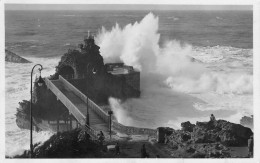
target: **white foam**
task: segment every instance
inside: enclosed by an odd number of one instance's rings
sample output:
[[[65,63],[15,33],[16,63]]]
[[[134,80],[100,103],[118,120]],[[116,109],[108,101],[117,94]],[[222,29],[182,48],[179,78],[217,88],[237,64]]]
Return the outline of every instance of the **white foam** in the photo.
[[[158,24],[159,18],[150,13],[144,17],[141,21],[121,27],[117,24],[109,31],[103,28],[97,36],[97,42],[100,46],[101,54],[104,58],[104,62],[116,62],[120,61],[141,71],[141,99],[132,99],[120,104],[119,110],[123,110],[128,114],[120,114],[120,119],[124,119],[130,115],[132,119],[132,125],[143,126],[154,126],[163,125],[170,121],[174,123],[178,118],[183,117],[182,120],[193,118],[198,120],[202,117],[207,117],[208,112],[205,115],[205,111],[219,111],[225,112],[229,110],[228,115],[220,115],[225,118],[231,117],[236,119],[232,121],[238,122],[239,117],[234,115],[238,115],[238,111],[244,114],[245,110],[252,110],[253,77],[252,72],[252,63],[253,59],[252,54],[252,49],[245,49],[223,46],[205,47],[201,47],[183,44],[176,40],[166,40],[160,48],[159,43],[160,35],[158,32]],[[224,104],[214,102],[226,97],[228,94],[236,98],[227,98]],[[250,104],[245,106],[242,102],[235,105],[236,101],[240,101],[240,97],[245,97],[246,101]],[[211,100],[204,99],[209,92],[216,96],[211,96]],[[189,58],[191,57],[200,62],[194,62]],[[183,103],[179,105],[177,99]],[[167,112],[169,115],[162,114]],[[179,95],[176,91],[181,92]]]
[[[6,62],[5,68],[6,74],[6,81],[5,90],[6,104],[5,109],[6,117],[5,122],[6,120],[6,155],[11,156],[22,153],[24,149],[29,149],[29,130],[23,130],[17,127],[15,120],[16,120],[15,114],[17,109],[19,105],[18,103],[24,100],[30,100],[30,75],[32,67],[39,62],[43,66],[42,75],[44,77],[51,75],[55,72],[55,66],[57,65],[59,58],[39,58],[27,57],[26,59],[32,61],[32,63],[24,64],[16,63],[12,63]],[[34,143],[43,141],[50,137],[53,133],[45,132],[35,133],[34,134]],[[40,75],[36,67],[34,71],[34,79],[36,75]]]
[[[202,73],[198,78],[188,77],[184,77],[180,76],[176,77],[171,77],[167,78],[166,83],[169,86],[173,89],[179,91],[187,93],[198,93],[215,92],[219,94],[252,94],[253,90],[253,75],[235,73],[229,74],[221,73],[209,72],[207,73]]]
[[[129,117],[128,117],[127,113],[123,108],[121,104],[120,100],[116,99],[111,97],[110,99],[109,97],[109,103],[113,112],[113,113],[116,118],[118,122],[124,125],[131,125],[132,123],[132,119]]]

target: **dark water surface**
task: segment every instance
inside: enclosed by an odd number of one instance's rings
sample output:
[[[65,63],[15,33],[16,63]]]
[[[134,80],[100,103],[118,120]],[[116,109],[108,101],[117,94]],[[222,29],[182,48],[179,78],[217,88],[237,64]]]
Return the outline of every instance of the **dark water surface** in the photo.
[[[6,47],[23,56],[34,56],[45,57],[60,56],[70,47],[75,47],[78,43],[82,41],[84,35],[87,35],[87,31],[89,30],[96,33],[103,27],[110,29],[117,23],[122,27],[130,23],[134,23],[140,20],[151,11],[6,11],[5,13]],[[155,15],[159,17],[159,32],[161,35],[161,42],[174,39],[197,46],[214,46],[218,45],[223,46],[229,46],[241,48],[252,48],[253,44],[253,24],[252,11],[152,11]]]

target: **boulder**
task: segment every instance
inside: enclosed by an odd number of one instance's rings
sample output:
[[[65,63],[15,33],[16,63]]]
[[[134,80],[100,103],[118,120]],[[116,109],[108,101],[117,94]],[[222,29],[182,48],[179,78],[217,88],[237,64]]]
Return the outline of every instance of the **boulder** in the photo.
[[[192,132],[194,127],[195,127],[195,125],[190,123],[188,120],[187,122],[185,122],[181,123],[181,126],[183,131],[187,131]]]
[[[197,122],[195,126],[195,124],[191,124],[189,121],[187,122],[182,123],[182,130],[173,130],[171,134],[166,137],[169,143],[172,144],[179,144],[186,143],[190,144],[195,143],[216,143],[218,142],[223,144],[227,146],[246,146],[248,140],[253,133],[251,129],[243,126],[239,124],[232,123],[224,120],[216,120],[218,121],[202,122]]]
[[[243,126],[239,124],[235,124],[224,120],[218,120],[214,125],[214,127],[218,129],[219,131],[217,134],[221,140],[221,142],[228,145],[229,146],[246,146],[248,141],[248,140],[253,133],[251,129]]]

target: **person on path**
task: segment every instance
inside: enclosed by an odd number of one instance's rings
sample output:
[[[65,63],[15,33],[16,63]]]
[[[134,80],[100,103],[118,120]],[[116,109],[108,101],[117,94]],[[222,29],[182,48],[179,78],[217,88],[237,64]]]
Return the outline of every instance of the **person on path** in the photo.
[[[148,157],[148,153],[147,155],[145,144],[143,144],[141,150],[141,158],[147,158]]]
[[[115,150],[117,156],[118,155],[120,154],[120,148],[118,142],[117,142],[115,146]]]
[[[103,142],[105,138],[103,132],[101,130],[100,133],[98,135],[98,139],[100,143],[100,145],[103,145]]]

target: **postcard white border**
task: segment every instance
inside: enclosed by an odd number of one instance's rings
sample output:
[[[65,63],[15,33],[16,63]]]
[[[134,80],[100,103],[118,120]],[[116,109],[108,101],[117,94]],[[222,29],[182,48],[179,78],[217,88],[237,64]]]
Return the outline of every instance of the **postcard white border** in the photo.
[[[260,159],[259,155],[260,153],[260,130],[259,120],[260,116],[260,55],[260,43],[259,45],[260,37],[260,26],[259,22],[260,18],[260,0],[195,0],[174,0],[176,1],[168,0],[142,0],[144,1],[136,0],[72,0],[8,0],[0,1],[0,51],[1,56],[0,61],[0,106],[1,104],[0,121],[1,134],[0,137],[0,147],[1,162],[32,162],[37,161],[38,163],[45,162],[53,161],[73,163],[80,162],[91,162],[95,163],[104,162],[112,163],[119,162],[161,162],[184,162],[197,162],[202,163],[206,162],[227,163],[231,162],[242,163],[246,162],[259,163]],[[254,15],[254,22],[253,27],[254,37],[253,35],[254,43],[253,51],[254,53],[254,85],[254,121],[255,153],[255,157],[252,159],[91,159],[85,160],[87,159],[36,159],[32,160],[28,159],[5,159],[5,121],[4,117],[5,111],[5,88],[4,45],[5,32],[4,27],[4,4],[160,4],[183,5],[253,5]]]

